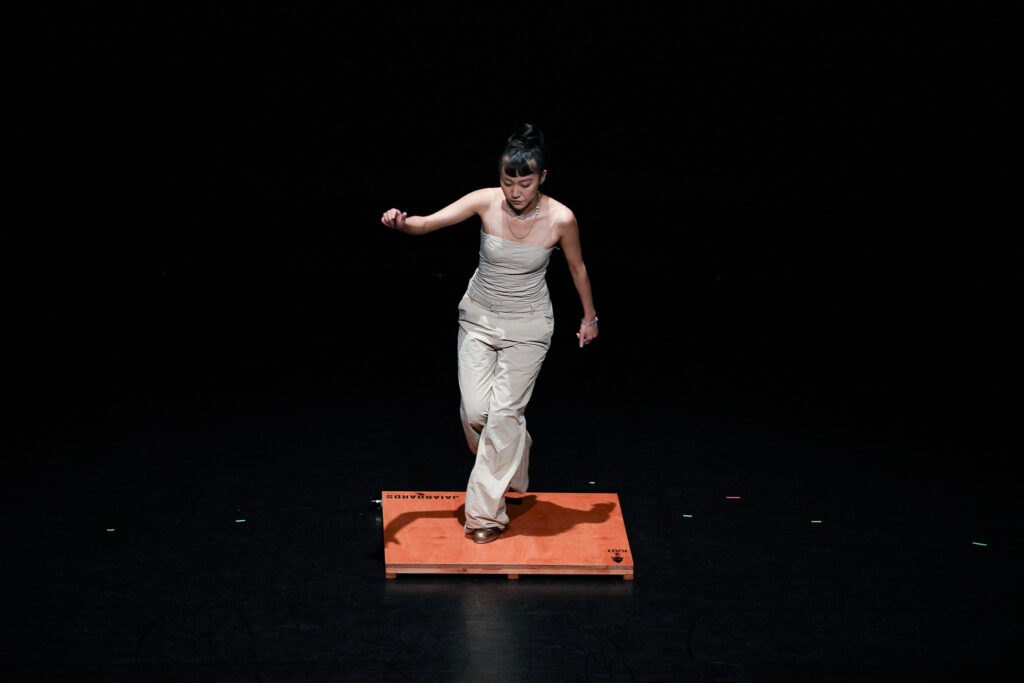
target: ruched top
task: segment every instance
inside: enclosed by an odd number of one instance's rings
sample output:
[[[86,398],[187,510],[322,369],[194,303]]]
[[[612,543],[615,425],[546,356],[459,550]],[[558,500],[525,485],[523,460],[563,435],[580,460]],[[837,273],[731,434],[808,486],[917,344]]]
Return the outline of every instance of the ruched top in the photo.
[[[470,298],[485,307],[495,311],[514,312],[525,312],[550,309],[550,301],[545,275],[553,248],[548,248],[516,242],[492,235],[481,230],[481,240],[478,266],[470,280],[467,292]]]

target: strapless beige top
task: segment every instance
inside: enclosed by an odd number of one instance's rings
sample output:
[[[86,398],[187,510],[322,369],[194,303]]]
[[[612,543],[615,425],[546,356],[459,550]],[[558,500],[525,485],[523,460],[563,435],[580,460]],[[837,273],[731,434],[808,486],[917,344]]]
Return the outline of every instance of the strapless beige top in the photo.
[[[545,275],[553,249],[516,242],[485,233],[481,230],[479,264],[469,283],[467,295],[482,306],[498,312],[526,312],[550,309],[550,300]]]

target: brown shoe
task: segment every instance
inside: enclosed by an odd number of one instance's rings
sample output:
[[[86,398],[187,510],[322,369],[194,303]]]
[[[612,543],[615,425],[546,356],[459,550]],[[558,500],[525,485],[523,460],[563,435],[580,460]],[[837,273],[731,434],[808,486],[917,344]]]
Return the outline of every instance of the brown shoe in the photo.
[[[466,530],[466,534],[477,544],[484,544],[496,540],[501,533],[507,529],[503,526],[496,526],[479,529]]]

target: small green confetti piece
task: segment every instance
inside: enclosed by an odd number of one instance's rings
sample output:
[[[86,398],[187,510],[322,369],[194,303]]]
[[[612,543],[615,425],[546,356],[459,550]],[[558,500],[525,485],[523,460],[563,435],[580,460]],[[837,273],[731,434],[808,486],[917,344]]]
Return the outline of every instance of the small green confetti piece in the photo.
[[[247,520],[243,519],[236,519],[235,522],[238,523],[243,523]]]
[[[822,523],[822,520],[811,520],[811,523],[814,524],[818,524]]]
[[[684,514],[683,517],[686,518],[692,518],[692,515],[690,514]]]
[[[113,532],[116,530],[113,528],[107,528],[106,531],[109,532]]]
[[[980,546],[984,547],[987,547],[987,543],[975,542],[977,541],[971,543],[974,545]]]

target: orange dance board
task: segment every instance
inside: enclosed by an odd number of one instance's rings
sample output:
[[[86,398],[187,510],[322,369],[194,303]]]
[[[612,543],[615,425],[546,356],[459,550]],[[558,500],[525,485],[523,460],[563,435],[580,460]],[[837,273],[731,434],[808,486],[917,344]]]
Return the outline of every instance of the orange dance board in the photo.
[[[634,566],[617,493],[545,493],[509,494],[506,499],[510,523],[508,529],[490,544],[476,544],[463,533],[465,492],[383,491],[382,496],[386,578],[394,578],[399,574],[423,573],[434,574],[506,574],[512,579],[521,574],[572,574],[619,575],[628,581],[634,578]]]

